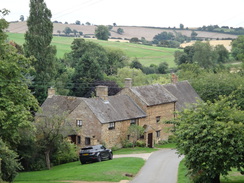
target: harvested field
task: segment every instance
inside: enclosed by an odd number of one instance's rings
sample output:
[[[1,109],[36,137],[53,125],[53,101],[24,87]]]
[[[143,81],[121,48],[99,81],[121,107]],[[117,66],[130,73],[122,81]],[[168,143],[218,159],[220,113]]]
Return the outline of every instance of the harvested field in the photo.
[[[113,27],[110,33],[111,33],[111,37],[115,38],[126,39],[131,39],[132,37],[136,37],[140,39],[143,37],[147,40],[150,41],[152,40],[154,36],[164,31],[170,32],[174,33],[175,31],[187,36],[190,37],[191,35],[192,30],[186,30],[159,28],[149,27],[127,26],[117,26]],[[54,23],[53,26],[54,24],[53,34],[58,34],[57,30],[62,32],[65,28],[66,27],[70,27],[73,31],[74,29],[79,32],[83,32],[83,35],[94,35],[96,26],[94,25],[87,26],[87,25],[64,24],[59,23]],[[219,38],[219,39],[228,38],[234,39],[238,36],[234,35],[227,34],[212,32],[198,31],[194,31],[198,34],[197,37],[206,38],[216,39]],[[19,22],[15,23],[10,23],[9,28],[7,29],[9,32],[18,33],[25,33],[27,29],[27,27],[26,22]],[[116,32],[118,28],[122,28],[125,32],[121,35]]]
[[[220,45],[224,45],[227,50],[230,51],[231,51],[231,44],[232,40],[212,40],[208,42],[211,43],[209,44],[213,46]],[[187,46],[192,46],[195,42],[196,41],[192,41],[188,43],[184,43],[179,46],[183,48]],[[205,42],[207,41],[202,41]]]

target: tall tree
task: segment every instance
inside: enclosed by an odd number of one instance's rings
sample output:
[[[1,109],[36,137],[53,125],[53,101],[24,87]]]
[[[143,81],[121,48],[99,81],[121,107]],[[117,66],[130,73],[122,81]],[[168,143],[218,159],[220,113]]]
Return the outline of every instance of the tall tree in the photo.
[[[108,27],[103,25],[99,25],[95,30],[95,35],[97,39],[102,40],[108,40],[108,39],[110,35]]]
[[[71,95],[78,96],[84,96],[87,92],[89,89],[89,84],[94,81],[97,80],[102,80],[103,78],[103,74],[106,73],[108,65],[108,59],[106,50],[101,46],[96,43],[88,41],[86,41],[83,39],[75,39],[73,42],[71,47],[72,49],[71,53],[69,55],[72,65],[75,69],[74,76],[73,74],[72,81],[73,85]]]
[[[178,117],[176,129],[177,149],[179,150],[180,154],[185,155],[185,164],[188,169],[188,173],[196,183],[220,183],[220,175],[227,175],[231,168],[235,168],[243,174],[244,170],[244,111],[242,111],[235,105],[235,101],[229,99],[233,96],[228,97],[222,97],[213,103],[209,101],[205,103],[201,103],[194,108],[186,110],[179,114]]]
[[[12,182],[15,177],[17,173],[21,168],[21,166],[18,161],[18,155],[14,151],[20,142],[20,140],[24,138],[23,132],[26,131],[30,132],[33,131],[32,125],[33,113],[38,109],[38,103],[28,88],[29,79],[28,79],[29,73],[31,69],[30,64],[30,59],[25,58],[14,46],[6,41],[7,36],[4,31],[8,27],[8,23],[5,19],[1,18],[0,21],[0,88],[0,171],[0,182],[2,180]],[[7,15],[9,10],[0,10],[0,14]]]
[[[35,69],[34,79],[34,83],[32,87],[34,94],[40,103],[44,101],[47,95],[47,88],[50,86],[56,71],[55,70],[55,63],[56,47],[51,45],[53,29],[53,24],[51,20],[52,15],[50,10],[48,9],[44,0],[30,0],[30,13],[29,17],[27,21],[28,30],[25,35],[25,42],[24,47],[25,53],[27,57],[34,56],[36,59],[36,61],[32,63]]]
[[[204,43],[197,41],[194,45],[194,51],[193,62],[200,64],[198,65],[204,68],[213,68],[217,62],[218,54],[217,52],[213,51],[213,47],[211,46],[209,42],[205,43]]]

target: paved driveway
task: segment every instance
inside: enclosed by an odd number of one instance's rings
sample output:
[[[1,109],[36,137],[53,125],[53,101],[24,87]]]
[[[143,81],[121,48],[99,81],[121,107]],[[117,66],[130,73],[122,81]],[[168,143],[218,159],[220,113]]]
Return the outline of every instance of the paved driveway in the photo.
[[[170,149],[164,149],[151,153],[142,154],[138,155],[138,154],[133,156],[133,154],[129,155],[123,155],[123,157],[140,157],[140,156],[145,159],[148,159],[144,166],[143,167],[137,175],[131,182],[132,183],[177,183],[178,167],[179,163],[182,159],[184,157],[178,157],[178,154],[176,154],[176,150]],[[120,157],[122,157],[121,154]]]

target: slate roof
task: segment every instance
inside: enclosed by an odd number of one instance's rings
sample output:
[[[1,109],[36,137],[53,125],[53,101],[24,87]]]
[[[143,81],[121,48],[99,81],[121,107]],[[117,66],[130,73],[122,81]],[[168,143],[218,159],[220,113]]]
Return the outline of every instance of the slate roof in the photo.
[[[82,101],[82,98],[76,97],[64,96],[56,95],[55,95],[50,98],[47,98],[44,102],[41,107],[44,113],[48,114],[49,112],[53,114],[60,114],[60,115],[64,113],[65,112],[69,113],[73,111]]]
[[[107,101],[105,101],[99,98],[83,98],[83,99],[96,116],[99,120],[101,123],[105,123],[119,121],[131,119],[135,118],[139,118],[146,117],[146,115],[144,111],[128,96],[124,95],[118,95],[114,96],[109,96]]]
[[[102,99],[97,97],[95,98],[85,98],[55,95],[50,98],[47,98],[45,101],[41,106],[44,113],[44,114],[48,115],[48,113],[55,114],[71,113],[81,102],[85,102],[87,105],[98,119],[101,123],[105,123],[119,121],[127,120],[130,119],[147,117],[144,111],[128,96],[124,95],[116,96],[109,96],[107,101],[102,100]]]
[[[153,84],[155,85],[138,86],[130,88],[134,94],[136,94],[147,106],[151,106],[156,105],[168,103],[175,102],[177,101],[177,98],[173,95],[165,88],[164,89],[163,85],[157,84]]]
[[[166,84],[162,86],[166,89],[173,95],[177,98],[176,106],[176,110],[180,111],[184,108],[186,108],[190,106],[194,103],[197,103],[197,100],[201,100],[199,96],[193,88],[188,81],[183,81],[173,84]]]

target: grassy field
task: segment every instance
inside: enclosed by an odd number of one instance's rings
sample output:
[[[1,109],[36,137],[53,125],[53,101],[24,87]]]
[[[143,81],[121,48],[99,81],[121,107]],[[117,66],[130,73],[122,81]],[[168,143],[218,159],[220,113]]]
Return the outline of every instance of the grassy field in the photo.
[[[107,48],[111,48],[120,49],[126,53],[126,55],[132,59],[137,58],[142,64],[146,66],[150,66],[151,64],[155,64],[157,65],[162,62],[167,62],[169,65],[169,67],[175,67],[174,58],[174,52],[179,49],[167,48],[166,48],[136,44],[128,43],[124,42],[106,41],[98,40],[94,39],[90,39],[88,40],[93,41]],[[52,44],[56,46],[57,48],[57,58],[61,58],[65,55],[63,54],[70,52],[71,50],[70,46],[74,39],[73,37],[62,37],[54,36],[52,42]],[[21,45],[24,43],[24,34],[18,33],[8,33],[9,40],[12,40]]]
[[[32,172],[24,172],[19,174],[13,183],[52,183],[56,183],[67,180],[71,180],[94,181],[103,181],[118,182],[121,180],[130,180],[130,177],[125,176],[126,173],[134,175],[138,172],[145,162],[142,158],[117,158],[110,161],[104,161],[97,163],[93,163],[81,165],[79,161],[65,164],[53,167],[51,170],[38,171]]]

